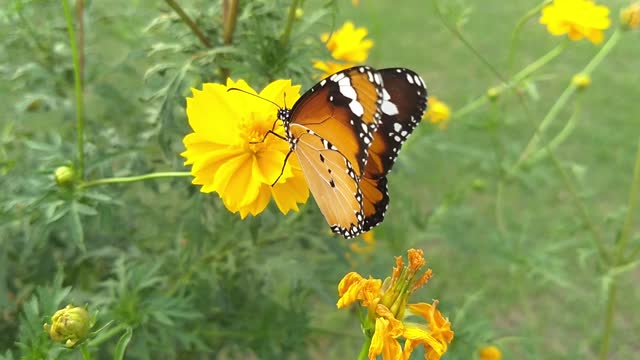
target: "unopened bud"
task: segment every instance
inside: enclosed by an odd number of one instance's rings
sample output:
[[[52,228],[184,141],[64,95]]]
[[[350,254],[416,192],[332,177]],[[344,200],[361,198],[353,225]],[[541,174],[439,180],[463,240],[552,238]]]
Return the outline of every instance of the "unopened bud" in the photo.
[[[88,311],[83,307],[75,307],[71,305],[67,305],[64,309],[59,310],[52,316],[51,320],[52,324],[45,324],[44,329],[49,335],[52,340],[58,342],[64,342],[67,347],[72,347],[86,338],[89,332],[90,326],[90,319]]]
[[[572,83],[578,88],[576,89],[582,90],[586,89],[591,83],[591,77],[587,74],[583,73],[579,73],[579,74],[574,75],[572,79]]]
[[[620,20],[622,28],[626,30],[631,30],[640,28],[640,2],[635,2],[627,7],[622,9],[620,13]]]
[[[74,176],[75,176],[73,168],[69,166],[61,166],[56,168],[54,172],[54,176],[56,183],[60,186],[64,186],[64,187],[72,185],[74,181]]]
[[[486,94],[489,100],[494,101],[499,97],[502,92],[502,88],[498,86],[496,86],[488,89]]]

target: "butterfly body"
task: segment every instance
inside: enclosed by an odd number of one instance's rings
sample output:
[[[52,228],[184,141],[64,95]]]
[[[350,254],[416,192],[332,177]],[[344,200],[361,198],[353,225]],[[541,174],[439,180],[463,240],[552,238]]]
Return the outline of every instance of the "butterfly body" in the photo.
[[[283,108],[278,111],[278,119],[282,121],[291,152],[296,154],[310,189],[322,213],[333,231],[349,238],[356,236],[371,229],[382,221],[389,201],[386,176],[393,165],[401,145],[418,123],[426,107],[426,89],[421,78],[412,71],[400,68],[377,70],[363,65],[338,72],[321,81],[304,94],[291,109]],[[386,87],[387,80],[391,86]]]

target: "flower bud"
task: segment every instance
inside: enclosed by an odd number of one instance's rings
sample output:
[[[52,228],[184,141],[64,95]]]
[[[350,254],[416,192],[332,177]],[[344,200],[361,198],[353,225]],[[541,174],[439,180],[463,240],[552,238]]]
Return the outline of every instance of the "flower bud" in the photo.
[[[296,20],[300,20],[304,15],[304,12],[302,8],[301,7],[297,7],[295,10],[295,18]]]
[[[591,83],[591,77],[587,74],[583,73],[579,73],[579,74],[574,75],[572,79],[572,83],[576,86],[578,90],[583,90],[587,88]]]
[[[626,30],[632,30],[640,28],[640,2],[636,2],[631,4],[627,7],[622,9],[620,13],[620,20],[622,28]]]
[[[61,166],[56,168],[54,172],[54,176],[56,183],[60,186],[66,187],[72,185],[74,181],[74,176],[75,176],[73,168],[68,166]]]
[[[487,346],[482,348],[478,351],[479,359],[482,360],[500,360],[502,354],[498,347],[494,346]]]
[[[90,326],[90,319],[88,311],[82,307],[75,307],[71,305],[67,305],[64,309],[59,310],[52,316],[51,320],[52,324],[44,324],[44,329],[49,335],[52,340],[56,342],[65,342],[66,347],[72,347],[86,338],[89,332]]]
[[[498,86],[496,86],[488,89],[486,94],[488,98],[490,101],[494,101],[499,97],[502,92],[502,88]]]

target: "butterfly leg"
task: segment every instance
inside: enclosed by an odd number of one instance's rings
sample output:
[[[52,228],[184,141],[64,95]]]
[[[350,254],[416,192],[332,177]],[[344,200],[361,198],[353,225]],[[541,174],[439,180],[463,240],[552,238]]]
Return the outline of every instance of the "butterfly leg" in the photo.
[[[254,144],[263,143],[266,139],[269,134],[271,134],[285,141],[287,141],[287,138],[279,134],[278,134],[272,130],[268,130],[265,134],[262,140],[257,142],[250,142],[250,144]],[[275,128],[275,124],[274,122],[274,126]]]
[[[290,150],[287,154],[283,163],[283,165],[281,171],[279,175],[276,179],[272,184],[271,186],[273,187],[278,181],[281,177],[283,175],[286,164],[289,157],[292,153],[293,151]]]

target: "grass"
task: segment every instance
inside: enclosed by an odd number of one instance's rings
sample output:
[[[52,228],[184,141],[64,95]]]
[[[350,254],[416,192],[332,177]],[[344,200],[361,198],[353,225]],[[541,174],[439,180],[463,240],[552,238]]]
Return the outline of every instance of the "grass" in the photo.
[[[470,359],[481,344],[497,343],[507,359],[596,359],[606,304],[602,269],[598,267],[590,233],[585,226],[558,171],[547,159],[506,185],[503,209],[507,231],[499,231],[496,221],[496,192],[504,167],[514,163],[536,127],[576,71],[582,68],[599,49],[588,42],[570,43],[564,53],[535,76],[530,84],[538,97],[528,102],[528,114],[512,96],[450,123],[445,131],[423,124],[405,146],[390,178],[391,203],[384,224],[376,230],[378,249],[367,261],[360,261],[356,270],[364,275],[387,276],[395,255],[403,254],[408,247],[422,247],[435,276],[413,300],[439,299],[443,312],[452,319],[456,336],[448,359]],[[145,56],[154,36],[141,30],[157,12],[157,6],[138,0],[121,9],[104,2],[91,2],[92,21],[87,33],[87,85],[85,92],[87,115],[87,171],[94,176],[125,176],[131,168],[139,172],[181,170],[180,139],[188,129],[179,108],[169,123],[170,151],[158,143],[151,129],[158,125],[146,112],[153,80],[144,81],[144,71],[159,60]],[[312,200],[299,215],[271,216],[243,221],[223,211],[215,196],[192,196],[195,190],[179,178],[170,182],[154,181],[108,192],[117,205],[101,207],[99,220],[87,220],[87,232],[96,236],[88,240],[104,246],[82,259],[98,259],[99,268],[111,268],[117,250],[141,255],[180,252],[182,239],[190,238],[199,248],[177,267],[190,269],[190,262],[202,261],[208,270],[218,261],[231,269],[247,265],[226,236],[241,228],[239,238],[265,225],[272,226],[273,234],[304,233],[310,238],[327,229]],[[638,138],[639,89],[635,80],[640,49],[637,33],[628,35],[593,75],[593,85],[582,94],[582,110],[576,132],[555,152],[606,239],[612,244],[623,222]],[[358,8],[342,1],[336,24],[350,18],[359,26],[367,26],[375,43],[368,62],[375,67],[405,66],[422,74],[431,94],[447,102],[456,111],[501,81],[443,26],[434,13],[431,1],[409,0],[398,2],[363,0]],[[317,249],[312,240],[296,242],[297,236],[272,245],[274,234],[255,257],[279,287],[264,289],[285,297],[291,283],[325,281],[315,285],[309,312],[315,331],[307,345],[316,358],[355,358],[361,342],[356,315],[335,311],[335,288],[338,278],[351,268],[339,258],[346,244],[332,237],[322,244],[325,253],[305,253],[303,257],[280,253],[285,246]],[[466,1],[472,10],[463,28],[466,39],[506,77],[510,34],[519,18],[533,5],[530,1]],[[54,107],[50,112],[14,112],[25,96],[15,90],[13,82],[0,83],[2,108],[11,109],[4,117],[15,126],[12,136],[25,142],[49,141],[54,132],[64,139],[73,139],[72,113],[67,106]],[[636,339],[640,321],[634,314],[640,297],[640,272],[637,268],[621,276],[610,358],[631,359],[639,350]],[[523,29],[514,71],[523,68],[563,40],[550,36],[534,17]],[[53,52],[57,67],[30,86],[34,93],[72,98],[69,56]],[[73,146],[62,142],[53,159],[29,149],[3,143],[8,153],[25,158],[20,171],[45,173],[64,159],[73,158]],[[50,55],[31,53],[14,44],[12,55],[0,55],[3,65],[12,65]],[[61,9],[51,6],[42,8],[43,28],[61,17]],[[70,275],[69,285],[86,286],[92,276],[79,271]],[[212,281],[204,274],[186,272],[181,281]],[[56,264],[41,265],[34,273],[52,273]],[[184,79],[188,86],[198,86],[207,76]],[[627,1],[617,0],[605,3],[614,10]],[[561,125],[571,113],[567,109],[557,121]],[[65,237],[46,240],[58,245]],[[16,273],[31,273],[27,266]],[[149,221],[162,218],[162,225]],[[302,228],[310,218],[313,225]]]

